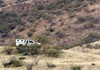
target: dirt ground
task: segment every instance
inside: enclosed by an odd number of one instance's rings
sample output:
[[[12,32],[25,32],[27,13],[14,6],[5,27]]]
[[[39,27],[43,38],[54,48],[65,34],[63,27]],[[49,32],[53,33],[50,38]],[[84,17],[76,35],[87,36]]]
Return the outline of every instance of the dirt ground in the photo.
[[[53,58],[47,57],[42,55],[42,56],[33,57],[29,56],[24,56],[23,57],[27,58],[22,61],[26,64],[25,65],[24,66],[15,68],[4,68],[2,64],[3,62],[11,58],[11,57],[15,57],[18,58],[23,56],[20,55],[12,55],[0,54],[0,70],[27,70],[25,66],[27,64],[29,63],[33,63],[33,64],[37,62],[38,60],[38,65],[34,66],[33,65],[33,70],[71,70],[71,67],[74,66],[81,66],[81,70],[100,70],[100,49],[91,49],[84,47],[77,46],[77,47],[72,48],[68,50],[62,50],[63,52],[59,58]],[[47,65],[47,63],[51,63],[55,65],[57,66],[53,68],[48,68]],[[2,45],[0,48],[0,50],[1,52],[4,48]]]

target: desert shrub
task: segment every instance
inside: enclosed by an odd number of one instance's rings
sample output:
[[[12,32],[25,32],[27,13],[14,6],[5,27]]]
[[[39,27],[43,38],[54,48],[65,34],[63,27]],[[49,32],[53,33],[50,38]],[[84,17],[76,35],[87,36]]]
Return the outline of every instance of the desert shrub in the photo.
[[[16,24],[8,24],[9,29],[12,30],[16,28]]]
[[[93,42],[100,39],[100,36],[99,36],[95,34],[91,34],[89,35],[83,39],[82,40],[80,43],[80,44],[84,44]]]
[[[93,66],[97,64],[93,63],[91,65]]]
[[[19,57],[19,60],[23,60],[27,58],[24,57]]]
[[[44,10],[45,8],[46,7],[42,4],[38,5],[37,4],[37,9],[40,10]]]
[[[8,26],[7,25],[3,25],[1,26],[0,27],[0,33],[8,33],[10,31]]]
[[[20,3],[28,0],[17,0],[16,3]]]
[[[28,32],[27,35],[29,37],[31,37],[33,34],[33,32]]]
[[[43,17],[43,15],[45,12],[46,11],[42,11],[38,9],[35,7],[33,7],[32,11],[28,14],[28,18],[26,19],[31,23],[32,23],[39,19]]]
[[[0,0],[0,7],[2,7],[6,6],[6,3],[5,5],[3,0]]]
[[[49,36],[50,36],[50,32],[48,31],[47,31],[43,33],[44,35]]]
[[[83,29],[87,29],[95,27],[94,24],[87,23],[87,24],[82,25],[84,26]]]
[[[59,38],[64,38],[65,36],[65,34],[63,32],[59,31],[57,33],[56,31],[56,36]]]
[[[35,45],[30,48],[30,53],[33,55],[39,54],[41,46]]]
[[[81,66],[73,66],[72,65],[71,70],[81,70]]]
[[[50,21],[54,18],[53,15],[51,15],[47,13],[45,14],[43,14],[42,17],[44,19]]]
[[[35,45],[28,47],[29,46],[20,47],[16,47],[19,54],[26,55],[34,55],[39,54],[40,48],[42,46]]]
[[[30,64],[26,64],[26,69],[28,70],[32,70],[32,68],[33,64],[31,62]]]
[[[72,12],[76,11],[80,11],[81,10],[88,5],[82,1],[85,1],[83,0],[70,0],[72,1],[67,0],[66,3],[67,1],[66,5],[68,6],[65,6],[66,11]]]
[[[23,63],[19,60],[14,57],[12,57],[12,59],[11,57],[9,61],[8,59],[8,61],[3,63],[3,66],[6,67],[18,67],[23,66]]]
[[[94,17],[90,15],[88,16],[86,16],[87,22],[90,24],[95,24],[99,22],[99,19]]]
[[[50,32],[54,32],[54,28],[51,27],[47,29],[46,30]]]
[[[54,4],[52,3],[47,5],[46,8],[48,10],[55,10],[60,9],[66,5],[67,1],[68,0],[56,0],[58,1]]]
[[[35,28],[31,28],[30,31],[32,32],[36,32],[36,29]]]
[[[36,21],[35,17],[34,16],[30,16],[28,19],[28,21],[32,23]]]
[[[49,38],[45,35],[38,35],[36,38],[36,40],[42,44],[43,45],[49,43],[50,43],[50,42]]]
[[[0,4],[4,3],[3,2],[3,0],[0,0]]]
[[[17,27],[17,25],[24,25],[20,18],[21,17],[17,17],[19,16],[15,13],[6,12],[5,14],[5,12],[1,12],[0,15],[0,33],[3,33],[8,34],[9,32]],[[4,21],[5,21],[5,22],[4,23]]]
[[[84,10],[86,13],[90,13],[95,11],[95,9],[90,10],[89,8],[84,8]]]
[[[56,47],[45,45],[47,46],[42,47],[41,49],[42,53],[46,55],[46,56],[53,57],[59,57],[59,56],[61,52],[60,50],[55,48]]]
[[[33,8],[33,9],[29,15],[31,15],[29,16],[33,18],[34,16],[34,19],[38,19],[41,18],[44,12],[40,10],[36,9],[38,8]],[[29,19],[30,19],[30,18],[29,17]]]
[[[4,53],[8,54],[8,55],[12,54],[13,50],[13,48],[12,47],[8,47],[4,49],[3,52]]]
[[[87,44],[86,46],[87,48],[91,48],[93,46],[91,44]]]
[[[61,15],[62,14],[61,10],[55,10],[48,12],[51,14],[57,15]]]
[[[82,16],[81,16],[77,18],[78,22],[78,23],[82,23],[86,21],[86,17]]]
[[[56,8],[56,4],[50,4],[48,5],[47,5],[46,9],[49,10],[57,9]]]
[[[8,55],[15,54],[17,54],[19,52],[15,49],[17,48],[15,48],[11,46],[12,47],[5,47],[3,51],[2,52]]]
[[[56,44],[60,47],[62,48],[60,49],[67,49],[71,48],[70,44],[69,46],[67,42],[64,42]]]
[[[17,30],[19,32],[23,31],[25,28],[24,26],[19,26]]]
[[[99,22],[99,19],[94,17],[90,15],[86,16],[81,16],[77,18],[77,23],[84,23],[85,22],[89,24],[94,24],[95,22],[95,24]]]
[[[50,62],[46,62],[47,67],[50,68],[55,68],[56,66],[56,65]]]

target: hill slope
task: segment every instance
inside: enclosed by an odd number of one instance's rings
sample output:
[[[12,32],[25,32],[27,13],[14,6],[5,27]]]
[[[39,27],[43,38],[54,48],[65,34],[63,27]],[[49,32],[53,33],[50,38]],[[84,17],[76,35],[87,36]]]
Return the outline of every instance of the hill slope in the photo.
[[[65,47],[78,45],[91,42],[93,41],[100,40],[100,15],[98,15],[100,11],[100,3],[98,2],[94,2],[91,0],[53,0],[49,0],[45,1],[45,0],[38,1],[32,0],[34,1],[22,0],[14,1],[8,0],[9,2],[4,1],[3,6],[1,6],[2,11],[0,13],[0,45],[5,45],[9,43],[11,43],[12,44],[16,38],[18,38],[33,39],[41,42],[41,40],[40,39],[36,39],[41,37],[47,39],[51,40],[48,42],[53,45],[57,45]]]

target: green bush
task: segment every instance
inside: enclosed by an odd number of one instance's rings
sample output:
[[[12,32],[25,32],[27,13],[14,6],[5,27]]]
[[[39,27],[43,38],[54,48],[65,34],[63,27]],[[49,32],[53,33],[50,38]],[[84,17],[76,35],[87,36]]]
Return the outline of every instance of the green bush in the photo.
[[[23,66],[23,63],[19,60],[13,57],[11,59],[6,62],[3,63],[3,66],[6,67],[18,67]]]
[[[63,39],[61,38],[65,38],[65,34],[63,32],[59,31],[55,33],[57,37]]]
[[[54,28],[50,27],[46,29],[48,32],[54,32],[55,31]]]
[[[49,43],[50,43],[50,42],[49,38],[45,35],[38,35],[36,38],[36,40],[42,44],[43,45]]]
[[[43,14],[42,17],[44,19],[49,21],[49,22],[53,19],[53,15],[51,15],[47,13],[45,14]]]
[[[8,47],[4,49],[3,52],[4,53],[8,54],[8,55],[12,54],[13,48],[12,47]]]
[[[21,20],[19,16],[18,18],[18,15],[16,13],[12,13],[8,12],[7,13],[3,12],[0,12],[0,33],[3,33],[8,34],[9,32],[17,27],[17,25],[24,25]],[[4,21],[5,21],[5,22],[4,23]]]
[[[34,46],[30,46],[29,48],[29,46],[17,47],[16,48],[19,54],[26,55],[34,55],[39,54],[39,53],[41,46],[35,45]]]
[[[99,36],[95,34],[91,34],[86,37],[87,38],[82,39],[82,42],[81,40],[80,44],[84,44],[93,42],[100,39],[100,36]]]
[[[0,33],[8,33],[10,31],[8,26],[7,25],[3,25],[1,26],[0,27]]]
[[[5,47],[3,51],[2,52],[8,55],[15,54],[17,54],[18,53],[16,49],[17,48],[11,47]]]
[[[56,47],[45,45],[47,46],[42,47],[41,49],[42,53],[46,55],[46,56],[53,57],[59,57],[61,52],[60,50],[55,48]]]
[[[29,37],[30,37],[34,34],[32,32],[28,32],[27,35]]]
[[[81,16],[76,19],[78,19],[78,23],[82,23],[86,21],[87,20],[86,17]]]
[[[16,3],[20,3],[28,0],[17,0]]]
[[[73,66],[72,65],[71,70],[81,70],[81,66]]]

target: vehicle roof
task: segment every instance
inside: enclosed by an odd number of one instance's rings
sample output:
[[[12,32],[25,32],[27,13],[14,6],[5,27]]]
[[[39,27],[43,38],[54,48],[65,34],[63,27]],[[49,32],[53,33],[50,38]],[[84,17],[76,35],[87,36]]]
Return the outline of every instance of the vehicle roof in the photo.
[[[15,39],[18,40],[26,40],[24,39]]]

